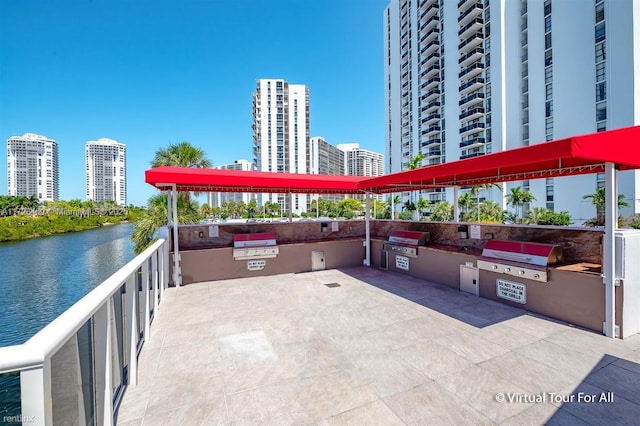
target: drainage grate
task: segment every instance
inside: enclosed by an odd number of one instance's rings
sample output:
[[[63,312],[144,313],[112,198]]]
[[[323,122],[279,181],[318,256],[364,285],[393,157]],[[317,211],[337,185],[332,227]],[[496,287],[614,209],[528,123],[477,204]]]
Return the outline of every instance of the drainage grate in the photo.
[[[340,287],[340,284],[338,283],[325,283],[324,285],[330,288]]]

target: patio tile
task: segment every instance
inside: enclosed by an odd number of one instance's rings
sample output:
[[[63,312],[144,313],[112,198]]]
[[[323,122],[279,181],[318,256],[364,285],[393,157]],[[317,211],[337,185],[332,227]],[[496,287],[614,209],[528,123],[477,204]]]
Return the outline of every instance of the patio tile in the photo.
[[[488,341],[477,335],[467,331],[461,331],[457,333],[453,333],[435,340],[435,342],[455,352],[459,355],[474,363],[478,363],[502,354],[508,352],[508,349]]]
[[[500,422],[529,408],[533,403],[511,403],[507,401],[497,401],[496,395],[506,392],[524,394],[523,390],[485,369],[476,365],[471,365],[463,370],[438,378],[436,382],[494,422]]]
[[[475,410],[455,395],[449,392],[436,383],[431,382],[384,399],[384,403],[407,425],[423,425],[428,418],[428,423],[436,425],[452,425],[461,424],[487,425],[494,424],[491,420]]]
[[[322,426],[332,426],[345,425],[349,426],[370,425],[403,426],[405,423],[398,418],[384,402],[379,400],[368,404],[330,417],[317,423]]]
[[[410,363],[417,369],[427,376],[433,379],[461,370],[472,364],[472,362],[444,346],[433,341],[429,341],[413,346],[406,347],[396,351],[400,357]]]
[[[152,324],[152,340],[145,344],[139,357],[138,386],[127,388],[119,413],[119,424],[235,424],[239,425],[360,424],[577,424],[630,423],[640,418],[637,385],[640,372],[640,339],[613,340],[504,305],[398,273],[368,268],[352,268],[191,284],[180,289],[169,289]],[[613,391],[613,404],[588,404],[511,402],[498,405],[494,394],[505,391],[517,395],[554,392],[560,395]],[[341,287],[328,288],[323,284],[337,281]]]

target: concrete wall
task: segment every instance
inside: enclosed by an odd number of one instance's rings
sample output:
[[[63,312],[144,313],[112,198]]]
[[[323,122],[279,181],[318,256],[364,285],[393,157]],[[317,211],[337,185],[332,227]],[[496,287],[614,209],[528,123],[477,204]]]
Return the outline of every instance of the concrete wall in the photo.
[[[355,240],[346,240],[280,245],[278,257],[265,259],[266,263],[264,269],[256,271],[248,271],[247,260],[234,260],[232,247],[182,251],[181,256],[182,260],[183,284],[226,279],[256,276],[266,276],[287,273],[308,272],[312,270],[312,251],[324,251],[325,269],[361,266],[364,258],[364,247],[361,239]]]

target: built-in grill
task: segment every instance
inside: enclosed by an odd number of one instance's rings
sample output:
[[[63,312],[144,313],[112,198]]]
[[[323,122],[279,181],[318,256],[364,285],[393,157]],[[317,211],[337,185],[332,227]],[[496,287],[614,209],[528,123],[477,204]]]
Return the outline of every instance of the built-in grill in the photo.
[[[252,233],[250,234],[235,234],[233,237],[234,248],[233,249],[233,254],[234,260],[261,259],[278,257],[279,249],[276,243],[276,238],[274,233]]]
[[[387,242],[383,243],[383,251],[392,252],[412,257],[417,257],[418,250],[417,246],[425,246],[429,239],[429,232],[395,230],[393,230],[390,235]]]
[[[552,244],[499,240],[489,240],[486,244],[482,252],[482,256],[477,258],[478,268],[489,271],[499,273],[522,277],[522,278],[544,282],[549,282],[549,271],[548,266],[563,261],[562,246]]]

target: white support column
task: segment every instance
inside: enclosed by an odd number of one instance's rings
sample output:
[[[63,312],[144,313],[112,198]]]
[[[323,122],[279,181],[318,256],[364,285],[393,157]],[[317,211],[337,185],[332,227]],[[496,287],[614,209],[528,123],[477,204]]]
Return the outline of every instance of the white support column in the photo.
[[[617,201],[618,197],[617,190],[617,171],[613,163],[605,163],[605,227],[603,268],[605,285],[605,314],[604,333],[607,337],[616,338],[616,330],[615,319],[616,315],[615,300],[615,231],[617,227]]]
[[[370,207],[371,201],[371,194],[366,192],[365,203],[365,255],[364,266],[371,266],[371,244],[370,231],[371,205]]]
[[[453,187],[453,217],[454,215],[453,222],[458,224],[459,220],[459,208],[458,201],[459,195],[458,197],[459,189],[459,185],[458,187],[457,185]]]
[[[173,226],[173,236],[174,260],[173,281],[176,287],[180,287],[182,283],[182,279],[180,265],[180,257],[178,237],[178,226],[177,205],[177,201],[178,193],[177,195],[176,185],[172,185],[172,190],[173,218],[172,222]]]
[[[51,384],[51,371],[50,358],[46,358],[42,366],[30,369],[22,370],[20,374],[21,398],[21,406],[22,424],[42,426],[53,424],[53,418]]]
[[[289,222],[292,222],[293,216],[294,197],[294,194],[290,192],[289,195],[289,201],[290,207],[288,216]]]
[[[148,271],[145,264],[142,268],[141,284],[144,309],[143,308],[144,317],[143,326],[144,328],[143,333],[144,337],[144,341],[147,342],[151,340],[150,329],[150,314],[152,302],[150,299],[149,291],[148,276]]]
[[[111,344],[112,340],[111,319],[111,311],[110,306],[112,302],[110,297],[99,309],[94,315],[94,339],[95,385],[95,390],[96,412],[95,414],[96,424],[111,426],[113,423],[112,387],[111,378],[111,355],[112,349]]]
[[[125,285],[126,293],[126,311],[125,338],[128,343],[125,347],[128,349],[128,353],[124,355],[128,357],[128,383],[133,387],[137,386],[137,346],[139,334],[137,327],[137,295],[138,291],[136,283],[135,275],[131,275]]]

